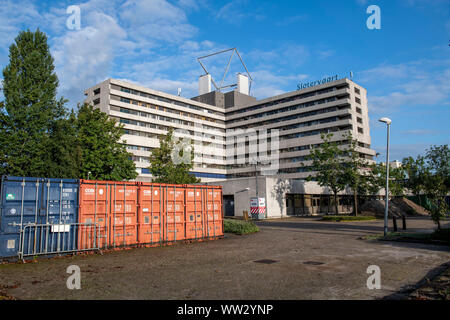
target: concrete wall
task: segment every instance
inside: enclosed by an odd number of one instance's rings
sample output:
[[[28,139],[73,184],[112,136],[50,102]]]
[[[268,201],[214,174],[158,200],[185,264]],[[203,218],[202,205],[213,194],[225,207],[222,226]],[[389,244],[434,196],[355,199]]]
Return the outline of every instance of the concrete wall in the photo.
[[[286,199],[286,194],[301,194],[324,195],[333,195],[330,189],[321,187],[315,182],[307,182],[303,180],[281,179],[283,178],[258,176],[258,191],[259,197],[264,197],[266,200],[266,210],[268,218],[278,218],[287,216]],[[223,181],[218,181],[207,183],[210,185],[219,185],[223,187],[223,195],[234,195],[235,212],[235,216],[242,217],[244,210],[250,212],[250,198],[256,197],[255,177],[251,178],[242,178]],[[339,193],[341,195],[351,195],[350,189]]]

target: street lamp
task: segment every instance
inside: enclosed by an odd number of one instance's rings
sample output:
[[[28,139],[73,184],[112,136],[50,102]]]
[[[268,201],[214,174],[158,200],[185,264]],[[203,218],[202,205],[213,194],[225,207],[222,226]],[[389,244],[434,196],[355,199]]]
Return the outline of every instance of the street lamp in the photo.
[[[386,193],[385,200],[385,207],[384,226],[384,236],[386,236],[388,231],[388,212],[389,198],[388,200],[389,192],[389,139],[391,119],[384,117],[378,120],[381,122],[386,123],[387,127],[387,138],[386,159],[386,184],[385,195]]]

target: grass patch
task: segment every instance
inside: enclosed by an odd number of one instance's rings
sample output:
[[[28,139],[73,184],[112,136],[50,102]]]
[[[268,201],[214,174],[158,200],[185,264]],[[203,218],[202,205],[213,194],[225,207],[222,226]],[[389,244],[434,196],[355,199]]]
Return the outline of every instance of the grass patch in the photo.
[[[321,220],[319,221],[331,221],[335,222],[348,221],[363,221],[376,220],[376,218],[372,216],[359,216],[331,215],[326,215],[328,216],[323,216]]]
[[[224,232],[227,233],[233,233],[239,235],[254,233],[259,231],[259,229],[254,223],[246,221],[238,220],[225,219],[224,222]]]
[[[369,235],[361,237],[361,239],[366,240],[373,240],[392,241],[415,242],[424,243],[437,244],[450,245],[450,229],[446,228],[446,229],[437,230],[431,233],[421,233],[393,232],[389,232],[385,237],[383,234],[373,235]]]

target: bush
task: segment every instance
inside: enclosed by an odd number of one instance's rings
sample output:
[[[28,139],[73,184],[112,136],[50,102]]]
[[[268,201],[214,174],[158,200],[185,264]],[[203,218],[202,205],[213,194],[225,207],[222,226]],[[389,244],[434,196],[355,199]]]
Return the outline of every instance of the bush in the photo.
[[[372,216],[341,216],[333,215],[329,215],[327,216],[323,216],[321,220],[322,221],[332,221],[336,222],[347,221],[361,221],[376,220],[376,218]]]
[[[227,233],[232,233],[240,235],[254,233],[259,231],[259,229],[254,223],[250,222],[243,221],[237,220],[229,220],[225,219],[224,222],[224,232]]]

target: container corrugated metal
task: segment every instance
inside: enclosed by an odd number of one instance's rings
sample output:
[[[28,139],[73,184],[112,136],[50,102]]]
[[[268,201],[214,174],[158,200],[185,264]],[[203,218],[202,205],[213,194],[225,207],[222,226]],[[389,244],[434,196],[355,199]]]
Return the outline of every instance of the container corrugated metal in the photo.
[[[169,184],[163,186],[164,192],[164,199],[165,227],[165,242],[171,242],[185,240],[185,187],[182,185]]]
[[[109,208],[109,201],[110,187],[108,183],[104,181],[98,181],[80,180],[80,192],[79,190],[80,199],[79,210],[78,214],[80,223],[89,224],[97,224],[98,228],[96,238],[92,238],[89,233],[86,233],[85,227],[81,227],[79,231],[78,247],[81,249],[89,248],[95,246],[102,248],[106,247],[108,243]]]
[[[138,197],[139,201],[138,218],[138,243],[142,245],[158,245],[162,243],[163,239],[164,226],[163,221],[163,188],[161,184],[148,183],[139,185],[139,192]]]
[[[111,193],[110,200],[111,198],[110,215],[110,241],[109,245],[113,247],[119,246],[125,246],[136,245],[138,242],[137,227],[137,222],[138,214],[137,210],[138,184],[135,182],[111,182]]]
[[[148,245],[153,246],[180,241],[210,239],[223,236],[222,188],[218,186],[161,184],[151,183],[37,178],[3,176],[0,187],[0,257],[15,257],[20,253],[22,257],[26,255],[60,253],[116,247],[127,247],[135,245]]]
[[[223,236],[223,217],[222,194],[222,186],[205,186],[203,190],[205,195],[204,198],[204,207],[205,219],[206,228],[205,237],[210,238],[214,238]]]
[[[55,252],[76,249],[76,239],[77,233],[71,225],[78,222],[78,180],[68,179],[50,179],[26,177],[3,176],[1,184],[0,217],[0,257],[15,257],[22,248],[24,252],[39,254],[49,252]],[[63,228],[33,227],[33,225],[67,225]],[[23,247],[19,246],[23,243]]]
[[[204,239],[204,230],[205,230],[203,221],[204,221],[203,199],[204,195],[203,188],[202,186],[192,185],[185,185],[186,195],[186,239],[193,240]]]
[[[138,244],[138,182],[132,182],[103,181],[85,180],[80,180],[80,203],[79,218],[81,223],[97,223],[99,227],[97,239],[88,239],[82,238],[80,233],[79,247],[82,248],[96,244],[101,248],[129,246]]]

